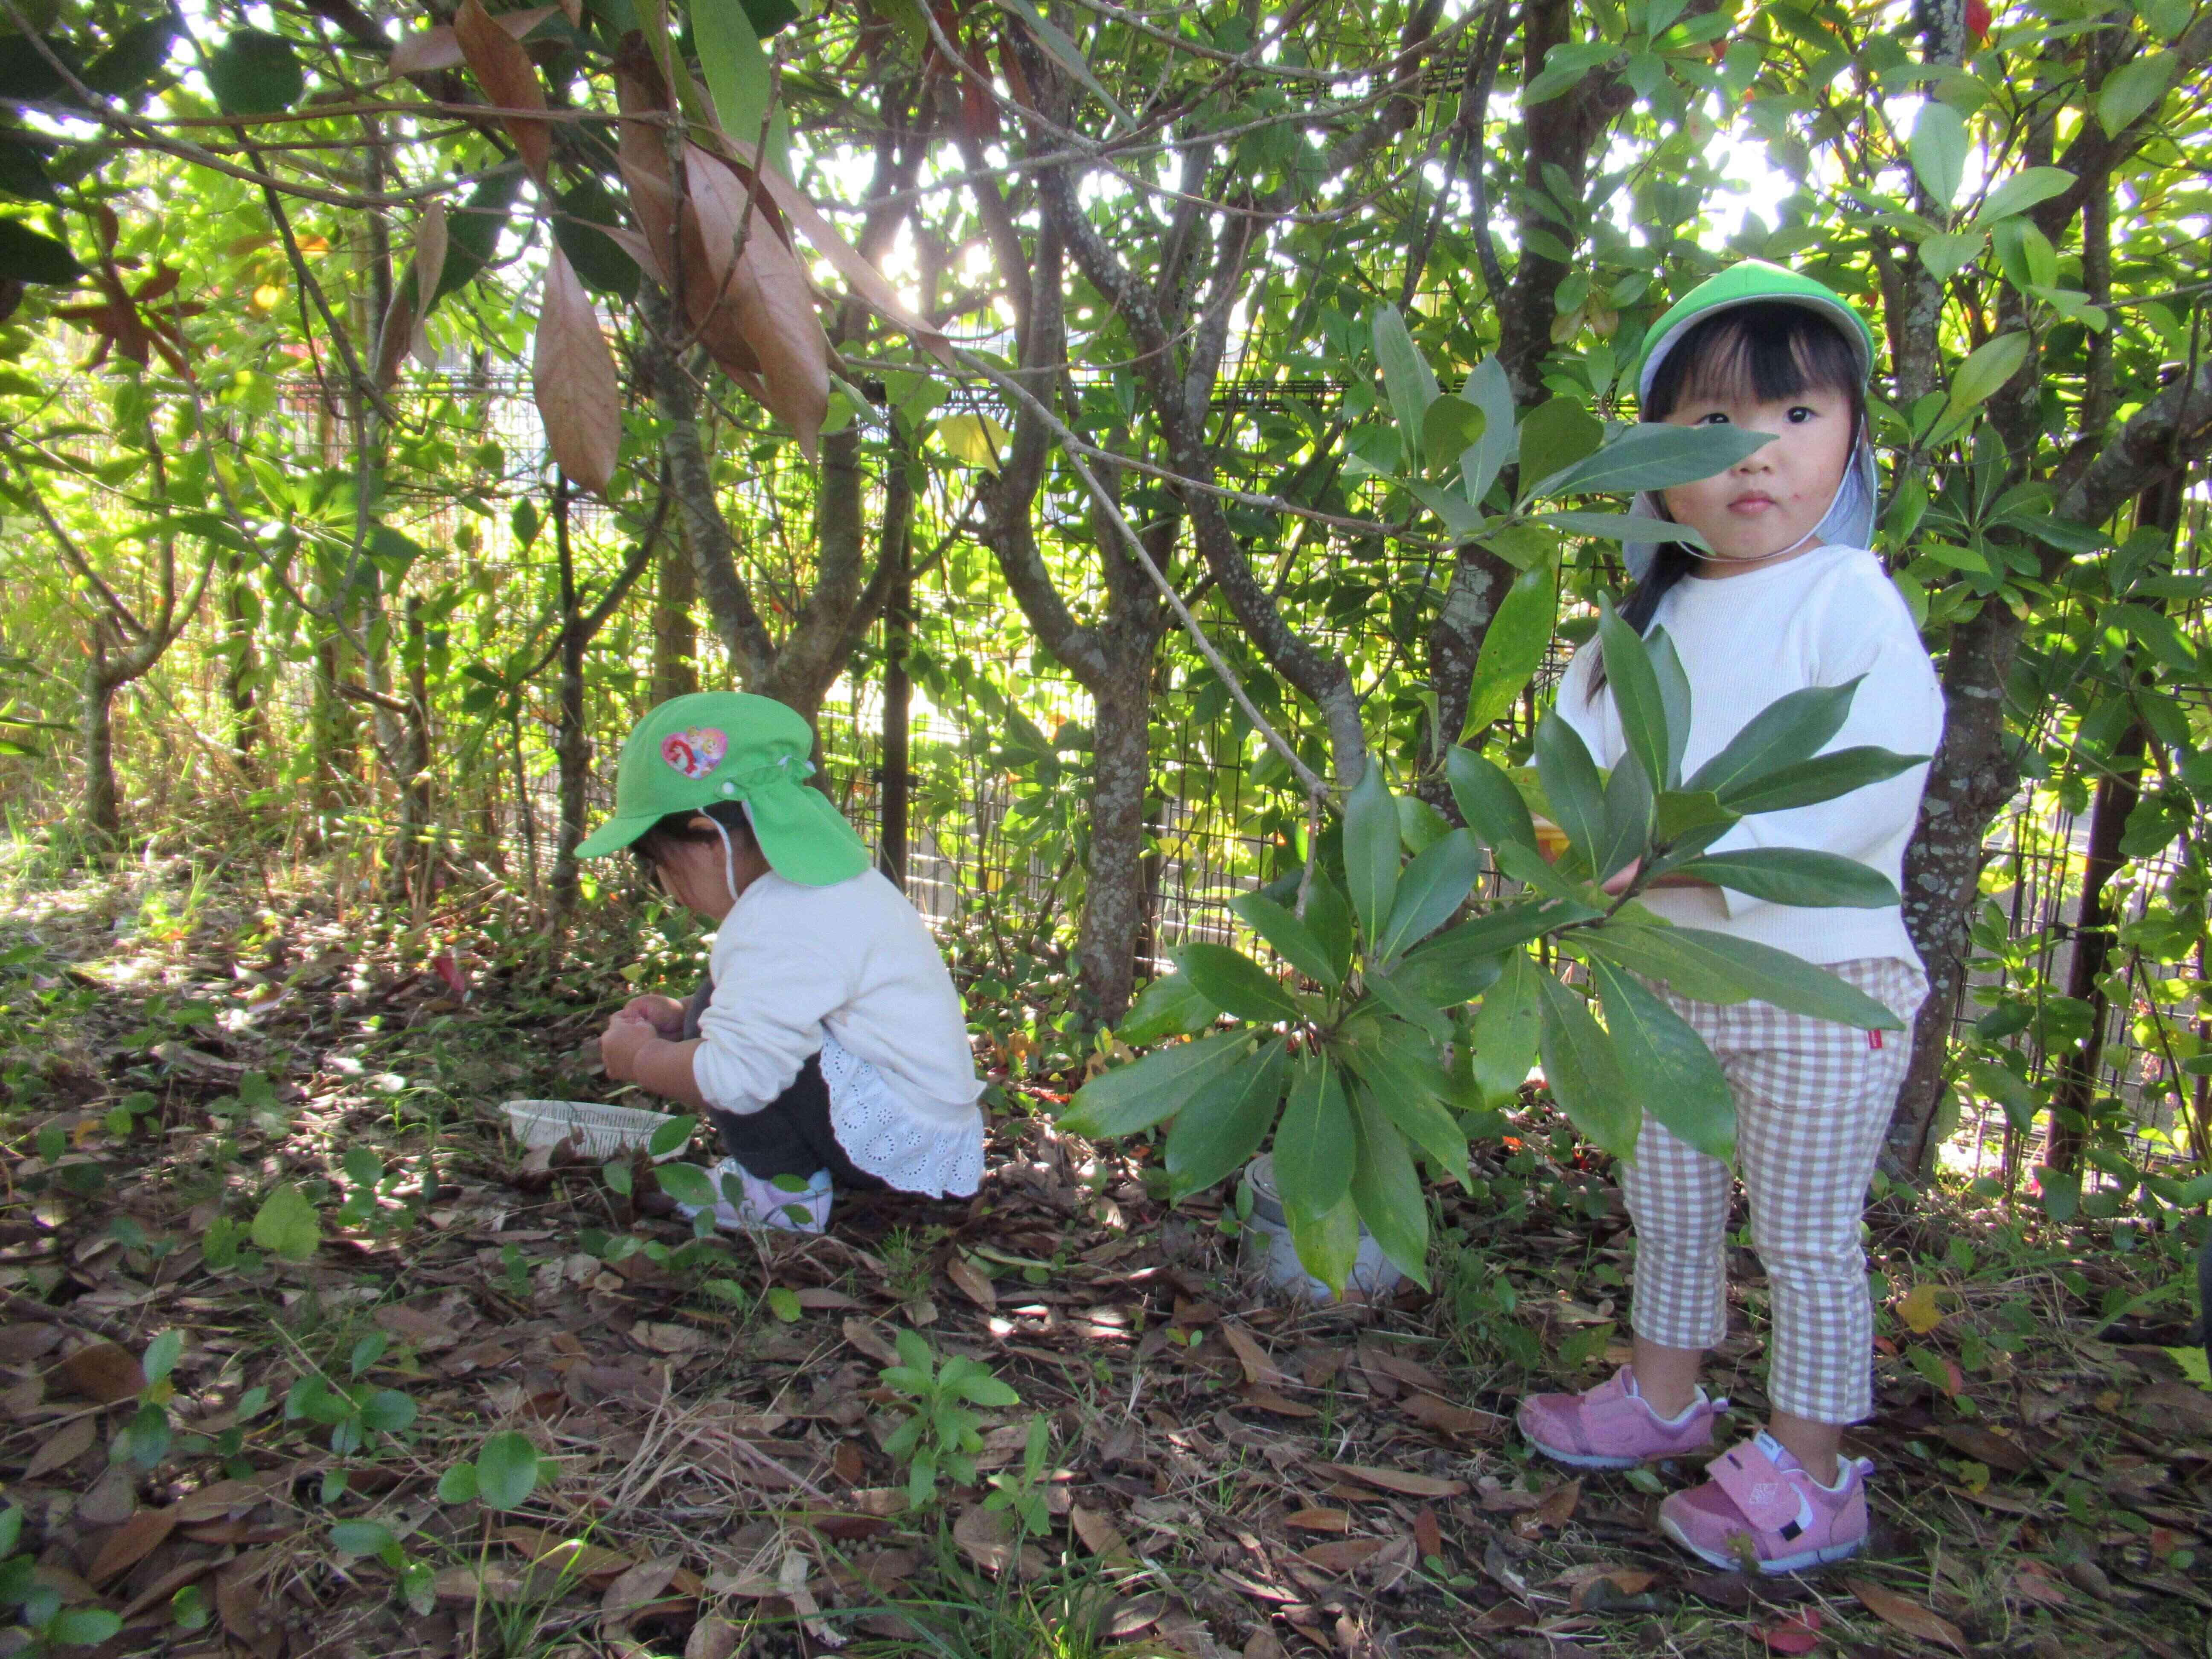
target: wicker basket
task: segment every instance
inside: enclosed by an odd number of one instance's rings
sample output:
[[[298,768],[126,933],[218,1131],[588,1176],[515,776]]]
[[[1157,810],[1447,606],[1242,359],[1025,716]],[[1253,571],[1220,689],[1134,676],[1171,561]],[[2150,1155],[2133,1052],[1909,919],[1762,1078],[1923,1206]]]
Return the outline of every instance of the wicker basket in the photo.
[[[647,1145],[656,1130],[675,1120],[671,1114],[592,1103],[546,1100],[513,1100],[502,1107],[516,1139],[527,1147],[551,1146],[571,1139],[589,1156],[611,1158]],[[683,1147],[654,1161],[682,1156]]]

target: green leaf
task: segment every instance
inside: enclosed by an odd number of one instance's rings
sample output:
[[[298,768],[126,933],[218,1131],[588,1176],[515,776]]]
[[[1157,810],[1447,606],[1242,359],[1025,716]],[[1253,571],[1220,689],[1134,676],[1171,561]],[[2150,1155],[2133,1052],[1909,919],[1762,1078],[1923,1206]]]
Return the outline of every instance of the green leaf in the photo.
[[[1792,766],[1814,756],[1843,727],[1862,675],[1839,686],[1803,688],[1784,695],[1755,714],[1718,753],[1704,763],[1684,786],[1688,792],[1711,791],[1725,805],[1731,804],[1733,793],[1785,766]]]
[[[1130,1134],[1174,1114],[1200,1090],[1235,1066],[1252,1046],[1249,1031],[1234,1030],[1174,1045],[1098,1076],[1079,1089],[1060,1116],[1060,1125],[1066,1132],[1097,1138]]]
[[[1468,501],[1480,507],[1503,467],[1513,460],[1518,444],[1515,405],[1509,378],[1500,360],[1494,354],[1486,357],[1472,371],[1460,396],[1482,410],[1486,421],[1480,440],[1460,455],[1460,464]]]
[[[1537,482],[1529,494],[1547,499],[1567,495],[1654,490],[1701,480],[1727,471],[1771,441],[1773,435],[1734,426],[1680,427],[1659,422],[1629,425],[1601,448]]]
[[[999,471],[1000,456],[1012,442],[1011,434],[990,416],[970,412],[945,416],[936,423],[936,434],[942,447],[954,460],[995,473]]]
[[[1376,308],[1370,319],[1373,348],[1401,439],[1407,473],[1419,473],[1423,464],[1425,415],[1437,398],[1439,390],[1432,371],[1413,342],[1402,316],[1395,306],[1386,304]]]
[[[689,11],[700,67],[722,131],[750,147],[762,139],[764,123],[769,123],[766,149],[767,158],[788,173],[784,120],[780,111],[769,120],[774,95],[773,70],[751,21],[738,0],[695,0]]]
[[[1613,696],[1627,751],[1640,765],[1654,793],[1667,787],[1670,744],[1667,713],[1656,671],[1641,635],[1615,613],[1609,601],[1601,599],[1598,634],[1607,686]]]
[[[1392,908],[1371,956],[1376,963],[1388,963],[1441,927],[1467,898],[1481,869],[1481,848],[1472,834],[1463,830],[1451,832],[1416,856],[1406,867],[1400,878]]]
[[[1424,1289],[1428,1289],[1427,1260],[1429,1236],[1427,1198],[1404,1139],[1364,1088],[1353,1092],[1358,1150],[1349,1192],[1358,1215],[1389,1258]]]
[[[1479,839],[1493,850],[1510,843],[1535,850],[1537,840],[1528,807],[1517,787],[1500,767],[1462,746],[1455,746],[1446,755],[1446,780],[1462,817]]]
[[[1524,951],[1516,948],[1505,955],[1498,980],[1486,992],[1474,1021],[1470,1040],[1474,1079],[1486,1104],[1499,1109],[1515,1099],[1537,1056],[1541,1003],[1537,978],[1543,971]]]
[[[1221,1011],[1197,993],[1186,975],[1177,971],[1153,978],[1140,992],[1115,1032],[1123,1042],[1138,1047],[1149,1046],[1175,1036],[1195,1035],[1213,1025]]]
[[[1421,418],[1422,453],[1431,469],[1453,465],[1466,452],[1480,444],[1487,423],[1481,408],[1462,397],[1452,394],[1441,394],[1431,401]]]
[[[1615,766],[1604,788],[1604,832],[1592,860],[1595,877],[1601,882],[1650,854],[1654,817],[1653,786],[1638,764],[1631,763]]]
[[[1498,972],[1497,957],[1545,933],[1571,923],[1592,920],[1602,913],[1571,901],[1548,898],[1498,909],[1455,927],[1411,951],[1392,976],[1400,987],[1436,1007],[1453,1006],[1486,991]]]
[[[508,222],[508,212],[525,179],[525,169],[520,162],[508,162],[484,173],[464,206],[448,216],[448,243],[447,257],[431,303],[472,282],[489,263]]]
[[[0,1559],[14,1554],[20,1542],[24,1518],[24,1512],[20,1504],[10,1504],[4,1511],[0,1511]]]
[[[1278,1037],[1264,1044],[1253,1059],[1198,1092],[1176,1116],[1166,1140],[1165,1158],[1170,1179],[1170,1198],[1176,1202],[1234,1174],[1256,1153],[1276,1119],[1289,1069],[1287,1044]]]
[[[1482,994],[1497,978],[1503,952],[1470,953],[1463,947],[1432,950],[1417,946],[1387,976],[1370,973],[1365,982],[1379,994],[1386,981],[1407,1006],[1429,1011],[1455,1008]],[[1391,1004],[1402,1018],[1411,1017],[1395,1001]]]
[[[996,0],[998,3],[1027,25],[1045,52],[1054,58],[1111,112],[1118,127],[1133,125],[1133,118],[1097,78],[1074,40],[1042,16],[1030,0]]]
[[[391,1389],[379,1389],[371,1393],[362,1405],[362,1419],[366,1426],[380,1432],[397,1434],[409,1427],[416,1419],[417,1409],[414,1401],[404,1393]]]
[[[1326,1056],[1307,1055],[1296,1062],[1285,1107],[1273,1140],[1273,1172],[1288,1215],[1316,1218],[1331,1210],[1348,1191],[1355,1150],[1352,1126],[1340,1078]]]
[[[1437,1010],[1453,1005],[1450,1001],[1432,1006],[1425,998],[1439,976],[1415,975],[1413,981],[1417,989],[1401,984],[1393,973],[1385,973],[1370,966],[1361,976],[1365,991],[1400,1021],[1420,1030],[1439,1045],[1451,1042],[1455,1030],[1452,1022]]]
[[[1649,978],[1661,980],[1685,999],[1727,1005],[1757,999],[1784,1009],[1863,1030],[1903,1030],[1903,1022],[1888,1008],[1823,969],[1773,947],[1705,929],[1615,925],[1584,932],[1577,942],[1585,949]]]
[[[149,1385],[158,1383],[172,1375],[181,1352],[183,1332],[173,1328],[161,1332],[149,1342],[142,1358],[141,1370]]]
[[[1872,746],[1852,746],[1772,770],[1731,792],[1729,807],[1736,814],[1747,816],[1817,804],[1898,775],[1929,760],[1928,756],[1902,755]]]
[[[1418,479],[1403,480],[1406,488],[1426,507],[1442,520],[1451,539],[1461,543],[1475,538],[1486,521],[1485,514],[1449,489],[1425,483]]]
[[[1673,844],[1700,831],[1723,834],[1738,820],[1739,814],[1721,805],[1717,796],[1710,791],[1686,792],[1671,791],[1661,794],[1655,804],[1655,838],[1662,844]]]
[[[1426,1157],[1436,1170],[1465,1187],[1468,1177],[1468,1138],[1443,1103],[1453,1085],[1437,1058],[1437,1045],[1424,1034],[1400,1022],[1377,1020],[1365,1041],[1346,1050],[1347,1058],[1365,1085],[1365,1091],[1400,1133]]]
[[[294,42],[283,36],[256,28],[237,29],[209,57],[204,68],[205,79],[226,113],[251,115],[274,114],[290,108],[306,91],[306,76]]]
[[[44,1633],[48,1641],[65,1646],[95,1647],[113,1638],[124,1628],[121,1616],[104,1607],[76,1607],[58,1613],[46,1627]]]
[[[1540,1044],[1547,1083],[1559,1106],[1581,1133],[1615,1158],[1632,1158],[1640,1127],[1640,1109],[1612,1042],[1580,995],[1548,974],[1539,971],[1536,975],[1541,1012]]]
[[[1302,1209],[1285,1209],[1297,1254],[1304,1270],[1328,1285],[1334,1294],[1340,1296],[1357,1261],[1360,1222],[1347,1179],[1346,1190],[1329,1210],[1316,1215]]]
[[[539,1476],[539,1456],[529,1437],[518,1431],[505,1431],[489,1436],[476,1460],[478,1498],[487,1508],[505,1513],[520,1506],[536,1489]]]
[[[1977,256],[1983,245],[1984,232],[1978,231],[1928,236],[1919,244],[1918,253],[1922,264],[1937,278],[1948,281]]]
[[[1555,396],[1529,411],[1521,421],[1518,433],[1519,486],[1522,501],[1534,498],[1534,485],[1562,474],[1597,450],[1604,437],[1604,423],[1573,398]]]
[[[1908,143],[1908,152],[1914,170],[1927,193],[1938,208],[1947,210],[1955,204],[1963,180],[1971,142],[1965,118],[1959,109],[1932,97],[1923,103],[1917,117]]]
[[[1667,770],[1662,790],[1673,791],[1680,787],[1680,773],[1692,724],[1692,696],[1690,683],[1674,642],[1662,627],[1655,627],[1645,639],[1646,651],[1659,689],[1668,740]]]
[[[1382,775],[1380,755],[1370,755],[1359,781],[1350,792],[1344,808],[1343,852],[1349,896],[1364,936],[1372,945],[1393,904],[1401,866],[1401,837],[1397,811]]]
[[[2179,60],[2169,51],[2130,58],[2108,74],[2098,91],[2095,107],[2098,118],[2108,136],[2117,138],[2121,131],[2157,104],[2173,82]]]
[[[1334,969],[1339,984],[1350,970],[1353,948],[1353,924],[1350,906],[1343,893],[1325,869],[1316,869],[1308,894],[1304,919],[1307,928],[1322,948]]]
[[[2024,331],[1998,336],[1974,349],[1953,374],[1946,403],[1946,416],[1954,417],[1979,406],[2015,376],[2027,359],[2032,345],[2031,337]]]
[[[1674,542],[1700,549],[1708,547],[1702,534],[1689,526],[1643,514],[1582,511],[1559,511],[1536,514],[1532,521],[1571,534],[1613,541],[1660,544]]]
[[[0,130],[0,191],[26,199],[58,205],[60,197],[45,167],[53,147],[49,142],[29,137],[15,130]]]
[[[1735,1105],[1727,1078],[1700,1035],[1659,996],[1630,974],[1602,958],[1592,957],[1589,965],[1606,1013],[1607,1028],[1624,1073],[1639,1095],[1643,1109],[1681,1142],[1712,1158],[1732,1162],[1735,1146]]]
[[[1257,893],[1244,895],[1231,902],[1231,910],[1253,929],[1293,968],[1309,978],[1334,988],[1342,984],[1341,972],[1312,931],[1291,910]]]
[[[1239,952],[1218,944],[1194,943],[1182,946],[1174,954],[1177,965],[1198,994],[1238,1019],[1266,1024],[1297,1018],[1298,1009],[1290,992],[1277,980]]]
[[[73,285],[85,272],[64,243],[34,230],[16,219],[0,219],[0,276],[27,283],[64,287]]]
[[[297,1184],[284,1182],[264,1199],[251,1224],[250,1236],[253,1244],[289,1261],[301,1264],[313,1259],[320,1247],[319,1223],[313,1206]]]
[[[621,227],[621,215],[611,192],[594,177],[579,182],[558,197],[559,211],[552,216],[551,226],[556,242],[586,288],[628,301],[634,299],[641,273],[634,258],[605,230]]]
[[[365,1520],[349,1520],[337,1522],[331,1528],[331,1540],[334,1548],[343,1554],[356,1557],[378,1555],[398,1541],[390,1528],[379,1522]]]
[[[475,1501],[478,1492],[478,1480],[477,1466],[474,1462],[461,1462],[450,1466],[441,1477],[437,1487],[437,1495],[441,1503],[451,1504]]]
[[[1538,725],[1533,748],[1539,774],[1557,820],[1572,846],[1595,866],[1599,849],[1605,838],[1604,786],[1582,737],[1553,709],[1546,713]]]
[[[89,64],[80,76],[88,89],[127,101],[149,85],[162,70],[177,33],[176,14],[169,12],[132,26],[118,33],[108,48]]]
[[[698,1118],[695,1114],[672,1117],[668,1122],[654,1129],[647,1140],[648,1155],[654,1158],[665,1157],[680,1151],[689,1145],[698,1126]]]
[[[673,1163],[655,1167],[653,1176],[659,1190],[678,1203],[705,1210],[716,1205],[716,1195],[713,1181],[705,1170],[687,1163]]]
[[[2010,178],[1988,196],[1976,216],[1974,225],[1984,228],[2002,219],[2022,212],[2070,189],[2075,182],[2075,175],[2056,167],[2032,167]]]
[[[1877,908],[1895,906],[1901,901],[1896,887],[1885,874],[1852,859],[1813,849],[1750,848],[1707,854],[1679,866],[1679,872],[1772,902],[1802,907]]]
[[[1459,739],[1462,744],[1476,737],[1510,710],[1540,668],[1553,636],[1557,614],[1556,577],[1548,560],[1518,574],[1507,589],[1484,635],[1469,686],[1468,708]]]

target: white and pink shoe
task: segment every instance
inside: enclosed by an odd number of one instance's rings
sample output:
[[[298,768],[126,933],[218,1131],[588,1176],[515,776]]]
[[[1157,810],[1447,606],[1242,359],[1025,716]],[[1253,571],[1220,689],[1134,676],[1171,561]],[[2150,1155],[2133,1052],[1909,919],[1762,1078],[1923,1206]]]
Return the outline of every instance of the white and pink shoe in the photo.
[[[1763,1431],[1709,1462],[1705,1484],[1670,1495],[1660,1507],[1659,1525],[1667,1535],[1700,1559],[1723,1570],[1748,1569],[1770,1576],[1796,1572],[1849,1558],[1863,1548],[1871,1528],[1864,1485],[1873,1466],[1865,1460],[1841,1458],[1835,1485],[1822,1486],[1773,1437]]]
[[[762,1228],[815,1233],[823,1231],[834,1197],[831,1176],[825,1168],[803,1181],[794,1176],[761,1177],[754,1175],[734,1158],[726,1158],[707,1171],[720,1196],[713,1210],[717,1228],[735,1233]],[[678,1210],[688,1218],[696,1217],[704,1206],[678,1204]]]

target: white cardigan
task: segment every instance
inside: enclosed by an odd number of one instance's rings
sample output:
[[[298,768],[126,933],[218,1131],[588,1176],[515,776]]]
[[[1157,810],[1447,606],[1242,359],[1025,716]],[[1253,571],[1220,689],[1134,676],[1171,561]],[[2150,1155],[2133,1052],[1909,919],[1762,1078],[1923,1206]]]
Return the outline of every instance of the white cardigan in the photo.
[[[1944,708],[1940,684],[1905,602],[1868,550],[1823,546],[1768,568],[1719,579],[1685,578],[1663,597],[1654,618],[1673,641],[1692,687],[1692,726],[1682,767],[1686,779],[1769,703],[1796,689],[1836,685],[1863,674],[1845,723],[1826,750],[1866,745],[1932,757],[1942,735]],[[1897,906],[1877,909],[1786,907],[1725,889],[1688,887],[1647,890],[1643,902],[1669,921],[1763,943],[1816,963],[1887,957],[1919,963]],[[1900,883],[1903,854],[1915,826],[1927,769],[1923,765],[1823,803],[1744,817],[1711,850],[1803,847],[1854,859]],[[1555,706],[1604,768],[1620,763],[1626,747],[1610,688],[1589,699],[1592,649],[1584,648],[1567,668]]]
[[[982,1169],[983,1120],[963,1006],[935,941],[900,890],[873,870],[826,887],[801,886],[769,872],[749,884],[720,924],[711,956],[713,996],[700,1018],[701,1046],[694,1052],[694,1079],[707,1104],[737,1115],[756,1113],[790,1087],[808,1058],[820,1053],[836,1139],[856,1166],[903,1190],[965,1195],[977,1189]]]

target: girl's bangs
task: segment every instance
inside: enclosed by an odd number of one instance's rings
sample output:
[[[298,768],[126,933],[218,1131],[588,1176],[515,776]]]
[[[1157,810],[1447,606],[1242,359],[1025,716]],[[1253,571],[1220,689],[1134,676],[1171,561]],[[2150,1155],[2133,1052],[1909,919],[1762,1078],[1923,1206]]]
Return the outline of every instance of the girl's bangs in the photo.
[[[1692,327],[1668,354],[1654,379],[1646,419],[1663,419],[1686,400],[1774,403],[1820,389],[1851,398],[1859,391],[1856,358],[1839,331],[1802,307],[1766,302],[1730,309]]]

